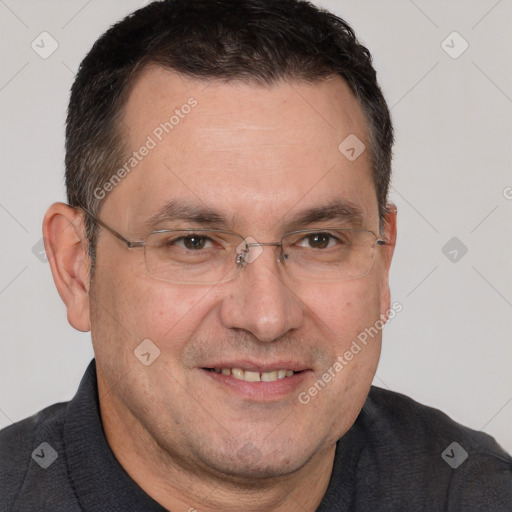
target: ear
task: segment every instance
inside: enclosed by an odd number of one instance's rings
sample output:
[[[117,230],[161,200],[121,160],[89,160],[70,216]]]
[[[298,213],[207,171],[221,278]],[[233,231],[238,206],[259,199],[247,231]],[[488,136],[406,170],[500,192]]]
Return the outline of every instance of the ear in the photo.
[[[390,297],[389,276],[389,272],[394,251],[396,245],[397,231],[397,206],[391,202],[386,205],[387,210],[383,231],[381,238],[386,241],[386,245],[380,246],[381,256],[381,261],[380,261],[382,277],[381,310],[381,318],[388,320],[391,302]]]
[[[47,256],[51,269],[54,281],[60,296],[67,307],[67,317],[69,322],[75,329],[85,332],[90,331],[89,300],[89,290],[90,260],[88,254],[88,243],[85,233],[84,218],[80,211],[62,203],[55,203],[48,209],[43,222],[43,237]]]

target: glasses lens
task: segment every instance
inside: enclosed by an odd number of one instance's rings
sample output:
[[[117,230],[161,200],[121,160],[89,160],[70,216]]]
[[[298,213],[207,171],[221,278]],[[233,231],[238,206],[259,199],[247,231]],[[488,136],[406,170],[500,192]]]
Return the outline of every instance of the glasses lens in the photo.
[[[180,231],[165,231],[151,233],[146,241],[145,252],[146,265],[149,275],[161,280],[175,283],[192,284],[213,284],[231,279],[236,273],[235,256],[235,248],[242,242],[243,238],[233,234],[216,231],[194,230],[184,230]]]
[[[182,230],[154,232],[146,239],[145,257],[148,274],[160,280],[180,284],[213,284],[227,281],[235,277],[238,272],[236,263],[244,238],[236,234],[213,230]],[[291,277],[321,281],[341,281],[361,278],[368,274],[373,264],[377,239],[371,231],[349,229],[303,230],[286,236],[282,240],[282,255],[286,270]],[[252,260],[244,258],[245,264],[251,264]]]
[[[283,238],[283,258],[290,274],[299,278],[330,281],[340,281],[361,278],[368,274],[373,264],[377,239],[375,235],[369,231],[352,229],[325,230],[305,231],[288,235]]]

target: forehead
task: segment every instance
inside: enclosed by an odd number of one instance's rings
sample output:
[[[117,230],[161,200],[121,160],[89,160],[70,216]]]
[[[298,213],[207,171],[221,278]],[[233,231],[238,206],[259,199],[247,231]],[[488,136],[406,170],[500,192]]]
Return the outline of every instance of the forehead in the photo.
[[[105,210],[118,211],[123,202],[127,223],[149,218],[167,201],[179,199],[224,212],[242,222],[252,221],[271,225],[286,213],[343,200],[359,205],[366,217],[375,217],[377,209],[368,150],[352,162],[340,152],[339,145],[349,136],[355,136],[368,147],[368,129],[364,115],[355,97],[341,78],[333,77],[322,82],[286,81],[266,86],[247,83],[225,83],[186,78],[175,73],[158,67],[150,67],[143,72],[134,85],[124,110],[123,123],[126,138],[127,158],[137,158],[135,165],[106,201]]]

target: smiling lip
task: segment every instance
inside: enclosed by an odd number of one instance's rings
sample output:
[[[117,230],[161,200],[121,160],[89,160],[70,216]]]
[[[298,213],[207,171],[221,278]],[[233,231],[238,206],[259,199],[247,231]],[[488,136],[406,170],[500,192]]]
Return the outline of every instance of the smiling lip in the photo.
[[[260,364],[252,362],[238,360],[234,361],[218,363],[201,368],[203,373],[227,391],[246,399],[258,401],[272,401],[283,398],[296,391],[299,386],[310,374],[312,370],[299,363],[290,361],[279,361],[269,364]],[[250,372],[246,377],[245,372]]]
[[[282,369],[291,370],[295,372],[299,372],[311,369],[306,365],[296,361],[284,360],[280,360],[270,363],[260,363],[252,361],[239,359],[241,360],[228,360],[210,364],[203,366],[204,369],[240,368],[246,371],[259,372],[267,372]]]

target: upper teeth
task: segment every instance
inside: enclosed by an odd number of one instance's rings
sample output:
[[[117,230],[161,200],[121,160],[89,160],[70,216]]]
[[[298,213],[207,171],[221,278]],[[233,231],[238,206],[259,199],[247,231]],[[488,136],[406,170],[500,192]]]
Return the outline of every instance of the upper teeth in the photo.
[[[232,375],[235,379],[251,382],[271,382],[282,379],[286,377],[291,377],[295,372],[291,370],[283,369],[266,372],[257,372],[249,371],[238,368],[216,368],[213,370],[217,373],[221,373],[224,375]]]

